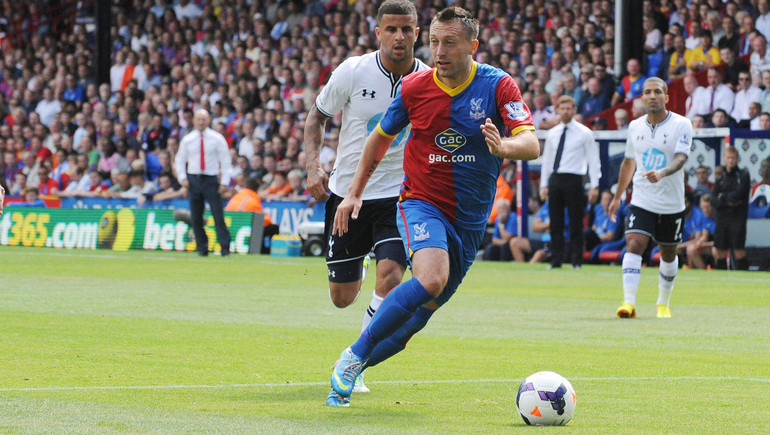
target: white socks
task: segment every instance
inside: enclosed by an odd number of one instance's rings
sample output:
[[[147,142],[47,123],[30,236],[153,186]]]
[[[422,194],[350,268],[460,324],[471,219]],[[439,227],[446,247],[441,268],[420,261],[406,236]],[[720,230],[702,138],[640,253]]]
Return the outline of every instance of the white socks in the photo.
[[[660,274],[659,281],[659,297],[657,303],[659,305],[661,304],[668,305],[673,288],[675,279],[678,269],[678,257],[675,257],[674,261],[670,262],[665,262],[661,259],[659,270]]]
[[[624,302],[629,302],[635,305],[636,303],[636,296],[641,276],[641,270],[642,258],[640,255],[627,252],[625,253],[622,263],[622,276],[623,282]]]
[[[366,329],[370,323],[375,313],[380,306],[384,299],[376,294],[374,291],[372,295],[372,300],[364,315],[362,327],[362,331]]]

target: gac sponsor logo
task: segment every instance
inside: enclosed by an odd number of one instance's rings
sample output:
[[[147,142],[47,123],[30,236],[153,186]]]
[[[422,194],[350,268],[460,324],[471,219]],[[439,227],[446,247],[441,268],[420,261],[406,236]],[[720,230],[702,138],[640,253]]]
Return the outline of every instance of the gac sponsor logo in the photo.
[[[453,153],[458,149],[463,146],[467,143],[467,138],[460,133],[453,129],[450,128],[438,134],[435,138],[435,144],[442,149]]]
[[[451,155],[433,154],[429,154],[428,158],[430,164],[437,163],[454,163],[475,162],[475,155]]]

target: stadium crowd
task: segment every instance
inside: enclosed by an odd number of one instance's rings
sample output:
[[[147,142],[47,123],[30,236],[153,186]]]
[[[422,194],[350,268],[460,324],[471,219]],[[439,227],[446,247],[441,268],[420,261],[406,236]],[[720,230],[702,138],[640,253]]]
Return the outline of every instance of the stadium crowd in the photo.
[[[346,58],[378,49],[374,33],[378,3],[372,0],[345,1],[135,0],[113,7],[112,60],[109,83],[95,83],[93,27],[82,23],[55,33],[40,12],[59,3],[55,0],[34,0],[27,11],[14,9],[8,0],[0,2],[7,18],[0,22],[0,69],[0,180],[11,196],[26,196],[33,203],[39,195],[70,197],[136,198],[141,203],[187,196],[178,182],[173,163],[181,138],[192,129],[192,114],[201,107],[211,112],[213,128],[226,137],[233,162],[231,189],[223,195],[229,199],[248,184],[263,199],[309,200],[304,185],[306,160],[302,134],[307,113],[330,74]],[[481,24],[477,61],[503,68],[517,81],[537,127],[546,130],[559,122],[553,105],[561,94],[575,98],[579,123],[620,102],[638,97],[645,77],[653,75],[669,80],[685,76],[688,113],[696,128],[731,126],[770,130],[770,0],[643,0],[644,58],[628,60],[625,71],[615,70],[614,48],[615,32],[613,0],[456,0],[452,2],[415,0],[423,28],[414,54],[432,66],[428,44],[430,19],[449,2],[474,12]],[[321,159],[327,171],[332,171],[340,122],[339,115],[328,123]],[[630,114],[621,108],[614,115],[620,130],[645,110],[636,104]],[[708,68],[708,87],[700,87],[689,73]],[[606,128],[605,119],[594,118],[594,129]],[[19,37],[13,38],[10,29],[22,29]],[[749,54],[748,64],[737,58]]]

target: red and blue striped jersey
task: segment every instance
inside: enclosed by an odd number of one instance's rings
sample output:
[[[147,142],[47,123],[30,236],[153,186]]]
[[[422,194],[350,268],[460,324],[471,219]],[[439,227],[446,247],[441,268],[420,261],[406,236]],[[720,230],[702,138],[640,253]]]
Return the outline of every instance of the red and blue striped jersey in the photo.
[[[401,190],[400,200],[418,199],[428,201],[440,209],[450,222],[467,227],[484,226],[491,211],[502,159],[490,153],[480,127],[489,117],[503,136],[514,136],[524,130],[534,130],[530,109],[523,102],[520,90],[514,80],[502,70],[474,62],[471,73],[466,82],[455,88],[450,88],[439,80],[435,69],[416,72],[403,78],[401,89],[376,129],[385,136],[394,137],[411,122],[411,133],[405,149],[404,160],[405,177]]]

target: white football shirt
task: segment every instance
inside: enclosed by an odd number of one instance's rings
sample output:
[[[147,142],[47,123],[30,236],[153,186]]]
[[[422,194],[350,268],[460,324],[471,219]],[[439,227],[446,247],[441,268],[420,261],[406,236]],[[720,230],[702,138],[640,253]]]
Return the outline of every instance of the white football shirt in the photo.
[[[654,126],[649,123],[645,115],[633,121],[629,124],[625,158],[636,160],[636,169],[633,179],[633,192],[631,204],[651,212],[659,214],[674,214],[685,210],[684,197],[684,174],[683,169],[663,178],[656,183],[652,183],[643,176],[647,171],[661,169],[667,166],[676,154],[684,154],[689,157],[692,141],[692,122],[688,119],[669,111],[667,117],[660,123]]]
[[[336,195],[342,197],[346,196],[356,171],[366,139],[376,126],[394,99],[401,85],[401,80],[385,69],[382,64],[379,51],[347,59],[336,68],[316,100],[316,106],[321,113],[330,118],[342,109],[342,121],[336,160],[329,181],[330,190]],[[403,163],[404,148],[410,133],[411,126],[407,126],[396,138],[373,174],[364,191],[362,199],[367,200],[399,196],[400,185],[404,178]],[[411,72],[430,68],[416,58]]]

